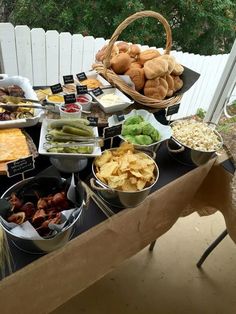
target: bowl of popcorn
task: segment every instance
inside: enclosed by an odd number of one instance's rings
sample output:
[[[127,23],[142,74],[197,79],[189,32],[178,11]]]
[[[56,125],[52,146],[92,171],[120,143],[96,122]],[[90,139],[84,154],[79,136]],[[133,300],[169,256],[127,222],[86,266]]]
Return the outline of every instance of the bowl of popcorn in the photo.
[[[122,207],[134,207],[143,202],[150,192],[152,187],[155,185],[159,177],[159,170],[155,160],[147,154],[141,151],[135,149],[133,144],[124,141],[118,148],[114,148],[104,151],[101,156],[96,157],[93,163],[92,169],[94,177],[91,180],[91,187],[99,193],[102,198],[112,205]]]
[[[201,165],[205,163],[209,160],[222,148],[223,144],[223,140],[221,136],[215,129],[215,125],[210,123],[202,122],[198,121],[194,119],[185,119],[181,120],[177,120],[171,123],[171,127],[173,132],[172,137],[168,140],[167,144],[168,150],[171,156],[178,161],[184,164],[197,166]]]

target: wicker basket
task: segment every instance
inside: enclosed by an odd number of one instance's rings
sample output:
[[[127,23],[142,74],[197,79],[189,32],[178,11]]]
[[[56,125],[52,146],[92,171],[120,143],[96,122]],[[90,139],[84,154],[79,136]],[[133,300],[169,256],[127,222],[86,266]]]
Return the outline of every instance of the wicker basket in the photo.
[[[132,97],[135,101],[143,105],[154,108],[162,109],[180,102],[182,95],[174,96],[167,99],[162,100],[158,100],[145,96],[134,90],[119,77],[114,71],[110,69],[110,59],[113,46],[124,29],[135,20],[145,17],[151,17],[155,18],[162,23],[165,29],[166,35],[166,45],[164,54],[169,54],[171,49],[172,43],[172,38],[171,29],[166,19],[160,14],[156,12],[152,11],[142,11],[134,14],[125,19],[117,28],[113,34],[109,42],[108,46],[106,50],[104,59],[103,64],[94,64],[93,67],[98,73],[102,75],[112,84],[116,86],[120,89],[125,93]]]

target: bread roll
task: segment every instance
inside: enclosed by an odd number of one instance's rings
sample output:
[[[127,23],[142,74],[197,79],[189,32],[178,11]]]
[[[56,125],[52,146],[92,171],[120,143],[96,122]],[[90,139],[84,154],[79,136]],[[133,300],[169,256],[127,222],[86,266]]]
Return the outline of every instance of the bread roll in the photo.
[[[179,90],[183,87],[183,80],[178,76],[171,75],[173,79],[174,83],[174,92],[178,91]]]
[[[97,52],[95,57],[96,61],[101,62],[103,61],[104,57],[104,53],[107,47],[107,45],[104,46]]]
[[[107,49],[108,45],[103,46],[100,50],[99,50],[95,56],[96,61],[100,62],[104,62],[103,61],[105,57],[106,47]],[[115,44],[112,48],[111,57],[111,58],[119,53],[119,50]]]
[[[156,50],[152,49],[148,49],[148,50],[143,51],[139,54],[137,62],[138,61],[141,63],[139,64],[145,65],[143,64],[149,60],[153,59],[160,56],[161,54]]]
[[[121,53],[119,54],[114,56],[111,60],[111,67],[115,73],[120,74],[122,74],[128,70],[130,66],[131,62],[131,58],[128,53]]]
[[[137,61],[135,61],[131,63],[130,68],[142,68],[142,65]]]
[[[132,63],[136,62],[136,58],[132,57],[130,57],[131,59],[131,63]]]
[[[176,63],[172,72],[171,73],[171,74],[176,75],[177,75],[177,76],[182,74],[184,70],[184,67],[180,64]]]
[[[119,53],[124,52],[129,52],[130,46],[127,42],[122,42],[124,41],[117,43],[116,45],[119,50]]]
[[[126,70],[125,75],[128,75],[134,83],[135,85],[135,90],[139,91],[139,90],[143,89],[145,82],[145,77],[143,68],[132,67],[127,71]]]
[[[140,53],[141,52],[139,46],[134,44],[132,44],[131,46],[130,44],[129,54],[132,58],[136,58]]]
[[[157,57],[144,63],[144,70],[146,78],[149,79],[154,79],[154,78],[163,76],[167,73],[168,69],[168,62],[165,60],[160,58],[160,57]]]
[[[166,62],[168,62],[168,73],[171,73],[173,70],[175,66],[176,62],[174,58],[175,57],[173,57],[169,55],[163,55],[158,58],[168,61]]]
[[[165,79],[161,78],[157,78],[152,80],[147,80],[144,87],[144,94],[145,96],[159,100],[161,100],[165,98],[167,94],[168,89],[168,85]]]
[[[173,94],[175,90],[174,81],[171,75],[167,74],[164,78],[167,82],[168,86],[167,96],[166,94],[167,97],[171,97]]]

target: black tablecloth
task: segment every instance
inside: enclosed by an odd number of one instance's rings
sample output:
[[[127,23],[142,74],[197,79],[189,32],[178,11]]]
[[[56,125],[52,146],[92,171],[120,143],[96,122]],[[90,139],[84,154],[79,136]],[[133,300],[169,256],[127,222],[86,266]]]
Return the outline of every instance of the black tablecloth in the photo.
[[[159,167],[160,176],[158,181],[153,188],[152,192],[160,188],[195,168],[193,167],[182,165],[171,158],[168,153],[165,143],[163,143],[157,152],[156,160]],[[82,218],[75,231],[72,237],[76,237],[87,230],[98,224],[107,218],[99,208],[91,201],[88,209],[83,212]],[[16,271],[43,255],[25,253],[14,246],[12,242],[9,243],[13,260],[13,271]],[[35,169],[26,173],[25,176],[30,177],[34,176],[41,171],[51,165],[48,157],[42,156],[41,155],[35,159]],[[0,192],[1,194],[9,187],[13,184],[21,180],[21,176],[17,176],[10,178],[4,176],[0,176]],[[28,128],[26,130],[38,148],[40,129],[39,125],[34,127]],[[91,175],[91,169],[92,159],[90,159],[86,168],[79,173],[80,180],[87,180]],[[111,207],[115,213],[123,209],[115,207]],[[62,173],[62,177],[68,177],[71,175],[67,173]],[[116,147],[119,143],[117,138],[113,143]],[[109,147],[109,142],[105,145]]]

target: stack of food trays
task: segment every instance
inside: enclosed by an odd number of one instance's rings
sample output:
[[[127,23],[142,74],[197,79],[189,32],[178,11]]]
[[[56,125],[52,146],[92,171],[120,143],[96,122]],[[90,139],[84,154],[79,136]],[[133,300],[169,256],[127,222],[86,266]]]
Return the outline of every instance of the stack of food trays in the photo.
[[[64,95],[69,94],[76,94],[76,103],[82,105],[84,111],[88,111],[92,110],[91,104],[97,103],[103,112],[108,113],[113,113],[125,109],[135,102],[118,89],[114,87],[95,71],[90,71],[85,73],[83,72],[81,78],[77,78],[73,77],[73,83],[64,84],[60,93],[52,94],[51,88],[36,90],[37,94],[40,100],[46,99],[48,103],[54,104],[56,107],[56,109],[59,113],[59,109],[64,103]],[[84,93],[78,94],[78,86],[82,87],[86,87]]]

